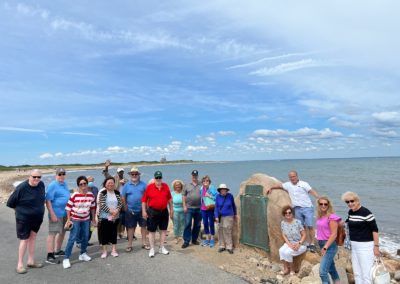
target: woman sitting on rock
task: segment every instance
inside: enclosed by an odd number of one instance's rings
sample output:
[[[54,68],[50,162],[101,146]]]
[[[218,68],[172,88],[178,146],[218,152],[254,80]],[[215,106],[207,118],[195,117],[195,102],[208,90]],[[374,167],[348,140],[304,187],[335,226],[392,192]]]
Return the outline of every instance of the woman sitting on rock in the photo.
[[[317,199],[317,219],[316,223],[317,233],[317,238],[319,245],[321,249],[321,254],[320,271],[319,271],[322,284],[329,284],[330,281],[328,273],[330,274],[335,284],[340,284],[339,276],[335,266],[334,259],[338,249],[336,242],[336,238],[337,234],[338,224],[341,220],[341,218],[335,214],[331,201],[326,197],[321,197]]]
[[[290,275],[295,275],[293,263],[293,256],[297,256],[303,254],[307,248],[303,244],[306,237],[305,231],[303,226],[299,220],[294,218],[293,212],[294,212],[293,208],[289,205],[282,207],[282,215],[284,218],[281,223],[282,236],[285,242],[283,246],[279,250],[280,260],[283,260],[284,270],[279,273],[282,275],[286,275],[290,273]]]

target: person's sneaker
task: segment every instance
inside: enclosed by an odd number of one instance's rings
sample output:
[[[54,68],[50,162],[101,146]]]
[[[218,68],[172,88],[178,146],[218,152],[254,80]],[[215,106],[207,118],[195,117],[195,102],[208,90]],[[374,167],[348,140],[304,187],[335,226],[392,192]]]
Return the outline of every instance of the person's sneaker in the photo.
[[[214,247],[215,243],[215,240],[213,239],[209,241],[209,244],[210,248]]]
[[[192,241],[192,244],[195,245],[200,245],[200,242],[196,240],[197,241]]]
[[[79,256],[79,260],[83,261],[87,261],[85,262],[90,261],[91,261],[91,257],[86,254],[88,253],[84,253],[80,255]]]
[[[183,247],[183,249],[188,247],[189,245],[189,243],[184,242],[181,247],[182,249]]]
[[[54,253],[48,253],[47,257],[45,262],[49,264],[56,264],[58,263],[54,255]]]
[[[87,246],[93,246],[95,244],[93,243],[88,242]]]
[[[204,240],[201,245],[204,247],[209,246],[210,245],[210,241],[208,240]]]
[[[233,254],[233,252],[234,254],[233,249],[228,249],[226,250],[230,253],[228,254]]]
[[[221,253],[227,249],[223,248],[220,248],[219,247],[218,252]]]
[[[62,250],[58,250],[60,251],[54,253],[54,255],[55,257],[64,256],[65,254],[66,253]]]
[[[156,255],[155,254],[154,248],[151,248],[149,251],[149,257],[152,258]]]
[[[77,249],[78,248],[81,248],[81,244],[76,244]]]
[[[63,262],[63,268],[66,269],[70,268],[71,266],[69,259],[64,259]]]
[[[164,246],[159,248],[159,253],[161,254],[168,255],[169,253],[169,252]]]
[[[119,255],[116,251],[112,251],[111,254],[113,257],[118,257]]]

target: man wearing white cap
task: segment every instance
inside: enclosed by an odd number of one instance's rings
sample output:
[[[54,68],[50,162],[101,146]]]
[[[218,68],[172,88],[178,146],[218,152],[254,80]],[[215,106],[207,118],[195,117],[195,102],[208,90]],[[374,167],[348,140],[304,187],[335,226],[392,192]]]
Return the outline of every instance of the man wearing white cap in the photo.
[[[149,249],[148,245],[146,243],[146,237],[147,233],[146,226],[146,221],[142,215],[142,204],[141,200],[147,185],[142,181],[140,179],[140,173],[138,168],[132,167],[129,173],[131,180],[125,184],[123,188],[121,193],[122,201],[125,212],[125,225],[127,229],[128,235],[128,244],[126,248],[127,253],[132,251],[132,243],[135,230],[138,223],[141,229],[142,241],[142,248]]]

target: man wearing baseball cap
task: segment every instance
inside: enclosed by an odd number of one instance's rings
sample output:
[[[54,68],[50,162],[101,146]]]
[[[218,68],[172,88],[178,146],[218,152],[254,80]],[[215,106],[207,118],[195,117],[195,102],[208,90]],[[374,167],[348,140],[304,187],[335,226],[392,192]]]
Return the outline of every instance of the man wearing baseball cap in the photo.
[[[160,242],[159,253],[166,255],[170,253],[164,246],[166,235],[166,231],[168,227],[169,215],[173,218],[172,196],[168,185],[162,181],[162,175],[161,171],[155,171],[154,178],[155,182],[148,185],[142,197],[142,214],[144,219],[147,219],[147,229],[149,232],[149,238],[150,246],[149,257],[152,258],[155,254],[154,244],[155,240],[155,233],[158,228],[160,232]],[[168,213],[168,205],[170,210]]]
[[[184,241],[182,248],[187,248],[191,242],[195,245],[199,245],[198,237],[200,232],[201,223],[202,217],[200,209],[201,205],[201,197],[200,190],[201,186],[198,180],[198,170],[193,170],[191,174],[191,182],[187,183],[184,188],[183,193],[183,206],[185,214],[185,227],[183,235]],[[192,225],[192,219],[193,221],[193,228]]]
[[[67,183],[65,182],[66,172],[64,168],[56,168],[55,180],[51,182],[47,188],[45,197],[49,220],[48,228],[49,230],[47,240],[47,255],[46,262],[50,264],[57,264],[56,257],[64,256],[64,252],[61,249],[65,234],[64,226],[67,219],[67,214],[65,208],[70,196],[70,192]]]

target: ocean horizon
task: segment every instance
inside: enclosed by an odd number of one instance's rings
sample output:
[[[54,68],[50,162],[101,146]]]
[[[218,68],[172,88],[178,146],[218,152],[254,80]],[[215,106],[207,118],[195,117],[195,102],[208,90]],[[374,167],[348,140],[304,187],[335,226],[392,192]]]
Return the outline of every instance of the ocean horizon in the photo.
[[[210,175],[213,184],[217,186],[221,183],[227,184],[234,196],[238,194],[241,182],[246,180],[255,173],[262,173],[274,177],[283,182],[288,180],[287,175],[290,170],[297,170],[300,179],[307,182],[321,195],[327,195],[332,201],[337,214],[346,219],[348,209],[345,203],[341,201],[341,195],[347,191],[354,191],[360,196],[361,204],[371,210],[376,218],[380,232],[382,248],[394,255],[400,247],[400,221],[394,211],[400,198],[400,194],[398,177],[400,166],[400,157],[375,157],[367,158],[336,158],[277,160],[227,161],[201,162],[161,165],[149,165],[139,166],[142,181],[147,182],[152,178],[155,171],[159,170],[163,172],[164,181],[170,185],[174,179],[180,179],[186,182],[190,181],[191,170],[195,169],[199,171],[199,176]],[[99,188],[104,178],[100,170],[85,170],[67,173],[67,181],[70,188],[76,188],[75,180],[80,175],[90,175],[95,177],[95,183]],[[43,180],[46,185],[53,179],[53,174],[43,176]],[[113,176],[117,170],[110,167],[110,172]],[[126,166],[125,173],[130,170]],[[311,197],[314,203],[315,199]]]

